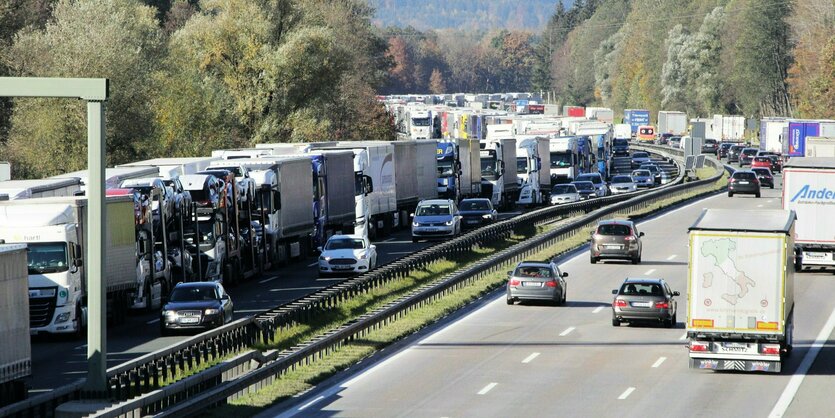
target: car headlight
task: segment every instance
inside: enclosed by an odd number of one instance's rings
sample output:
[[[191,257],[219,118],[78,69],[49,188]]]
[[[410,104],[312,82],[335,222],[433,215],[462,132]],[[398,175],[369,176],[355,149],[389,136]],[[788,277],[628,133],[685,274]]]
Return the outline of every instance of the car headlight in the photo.
[[[205,309],[204,312],[205,315],[214,315],[219,314],[219,310],[218,309],[210,308],[209,309]]]
[[[492,219],[492,215],[488,214],[485,214],[481,216],[483,217],[481,218],[486,219]]]
[[[328,261],[333,257],[327,256],[321,256],[320,255],[319,260],[324,261]]]
[[[161,315],[165,317],[172,316],[173,316],[175,312],[174,311],[166,310],[162,310]]]
[[[420,225],[421,224],[417,222],[413,222],[412,225],[414,227],[419,227]]]
[[[368,258],[369,254],[368,253],[364,253],[360,255],[359,254],[359,259],[363,259],[363,260]]]
[[[452,226],[454,222],[451,219],[450,221],[446,221],[444,224],[447,226]]]

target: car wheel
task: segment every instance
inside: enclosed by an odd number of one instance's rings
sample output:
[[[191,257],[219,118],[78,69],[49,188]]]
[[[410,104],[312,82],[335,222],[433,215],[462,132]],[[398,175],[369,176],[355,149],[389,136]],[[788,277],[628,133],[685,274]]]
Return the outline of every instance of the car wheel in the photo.
[[[760,198],[761,196],[761,195],[758,191],[755,195],[756,198]]]
[[[507,297],[506,300],[507,305],[513,305],[514,303],[514,302],[513,298]]]
[[[732,192],[728,192],[728,197],[733,197],[733,193]]]
[[[640,263],[640,257],[633,257],[632,261],[633,262],[631,263],[636,265]]]
[[[593,256],[590,256],[590,263],[592,264],[596,264],[599,260]]]
[[[770,185],[770,189],[774,189],[774,185],[772,185],[774,184]]]
[[[420,241],[416,238],[412,238],[412,242],[414,243],[418,243]]]
[[[613,317],[612,320],[612,326],[615,327],[619,327],[621,323],[617,318]]]
[[[671,328],[675,328],[677,324],[677,312],[674,312],[674,313],[671,319]]]
[[[564,290],[562,296],[561,305],[565,305],[567,301],[567,290]]]

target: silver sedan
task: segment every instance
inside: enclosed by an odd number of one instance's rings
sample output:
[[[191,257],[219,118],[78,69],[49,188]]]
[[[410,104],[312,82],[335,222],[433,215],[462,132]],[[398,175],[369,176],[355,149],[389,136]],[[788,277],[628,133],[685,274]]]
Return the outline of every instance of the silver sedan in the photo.
[[[567,296],[567,285],[565,279],[569,273],[562,273],[553,262],[523,261],[517,265],[516,270],[508,272],[507,295],[507,304],[512,305],[515,301],[530,300],[544,300],[556,305],[565,304]]]

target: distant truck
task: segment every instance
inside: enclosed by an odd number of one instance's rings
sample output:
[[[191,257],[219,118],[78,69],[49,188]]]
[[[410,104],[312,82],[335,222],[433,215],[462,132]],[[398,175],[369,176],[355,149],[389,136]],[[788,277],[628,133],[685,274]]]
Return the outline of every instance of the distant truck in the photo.
[[[494,206],[504,209],[512,207],[518,199],[519,185],[517,176],[516,153],[516,140],[509,127],[513,125],[489,125],[487,138],[480,141],[481,176],[482,180],[481,191],[482,197],[491,199]]]
[[[745,116],[726,116],[719,114],[715,114],[713,117],[712,129],[716,139],[720,141],[731,142],[740,142],[744,140],[745,136]]]
[[[32,367],[29,318],[28,287],[27,258],[27,246],[19,244],[0,244],[0,312],[2,316],[0,323],[0,333],[3,337],[0,343],[0,407],[25,399],[27,394],[26,384],[32,373]]]
[[[597,107],[587,107],[585,110],[585,118],[591,119],[610,124],[612,124],[614,120],[614,115],[613,110],[609,108]]]
[[[792,211],[776,210],[743,211],[726,209],[706,209],[689,229],[689,260],[687,336],[689,340],[689,367],[696,369],[781,372],[784,358],[790,354],[793,338],[794,272],[792,265],[796,214]]]
[[[627,140],[631,138],[633,133],[629,124],[614,124],[614,133],[613,135],[614,139],[627,139]]]
[[[8,200],[14,200],[44,197],[67,196],[73,196],[80,192],[81,188],[80,180],[73,178],[46,178],[48,179],[24,180],[9,180],[0,182],[0,195],[7,195]]]
[[[688,119],[686,113],[677,111],[658,111],[658,125],[657,133],[664,134],[671,134],[675,136],[681,136],[686,134],[688,130]]]
[[[807,137],[806,142],[805,157],[822,157],[835,158],[835,137]]]
[[[788,140],[784,142],[784,151],[783,155],[789,157],[805,157],[806,141],[808,137],[835,137],[835,121],[791,120],[788,126]]]
[[[800,271],[805,267],[835,267],[835,159],[823,157],[806,157],[802,158],[790,158],[783,168],[783,209],[795,211],[798,216],[794,242],[796,247],[795,270]]]
[[[515,202],[519,205],[530,206],[540,205],[550,202],[550,191],[551,187],[550,172],[548,164],[549,156],[549,141],[547,137],[532,135],[517,135],[516,153],[517,163],[517,173],[520,185],[519,199]]]
[[[629,125],[631,129],[631,135],[634,136],[637,132],[640,126],[650,125],[650,114],[649,110],[643,109],[625,109],[624,112],[624,118],[623,122]]]
[[[408,120],[409,126],[408,133],[410,139],[431,139],[433,130],[432,123],[433,119],[428,109],[416,109],[414,108],[409,110],[408,115]]]
[[[29,264],[28,287],[30,333],[79,334],[86,324],[87,312],[87,267],[90,263],[86,259],[88,204],[86,197],[54,197],[0,202],[0,238],[7,243],[26,244]],[[106,260],[102,282],[106,289],[108,320],[120,322],[130,307],[139,287],[152,285],[144,282],[145,276],[138,277],[137,248],[147,255],[151,242],[136,242],[134,202],[130,196],[107,196],[105,206],[107,213],[105,231]]]
[[[438,141],[436,150],[437,170],[437,188],[438,196],[442,198],[451,198],[457,201],[464,199],[479,196],[481,188],[481,169],[479,147],[479,140],[452,138]]]
[[[789,121],[785,118],[780,118],[774,117],[772,118],[764,118],[760,120],[759,143],[759,149],[766,151],[778,153],[784,153],[784,143],[786,139],[783,135],[784,130],[788,130]]]
[[[581,106],[563,106],[563,116],[576,117],[585,117],[585,107]]]
[[[580,139],[576,137],[558,137],[549,139],[549,157],[550,177],[552,185],[562,183],[567,183],[573,181],[580,172],[582,159],[580,155]]]

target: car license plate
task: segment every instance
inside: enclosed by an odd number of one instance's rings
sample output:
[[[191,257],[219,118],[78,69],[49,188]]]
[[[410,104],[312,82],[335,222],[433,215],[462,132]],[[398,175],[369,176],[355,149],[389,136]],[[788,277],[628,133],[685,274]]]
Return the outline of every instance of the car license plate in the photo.
[[[436,228],[423,228],[423,231],[426,232],[436,232],[439,230]]]
[[[199,317],[183,317],[179,319],[179,322],[182,324],[191,324],[198,323],[199,321]]]
[[[622,249],[622,245],[619,245],[608,244],[604,245],[606,249]]]
[[[541,287],[541,282],[537,282],[527,281],[526,282],[522,282],[523,287]]]
[[[632,301],[631,306],[636,307],[647,307],[645,308],[651,307],[651,302],[633,302]]]
[[[352,270],[353,268],[353,266],[341,265],[338,265],[331,267],[335,270]]]
[[[478,224],[480,221],[476,219],[470,219],[472,220],[467,220],[467,224]]]
[[[746,181],[741,181],[738,183],[742,184],[746,184],[746,185],[750,183]]]

